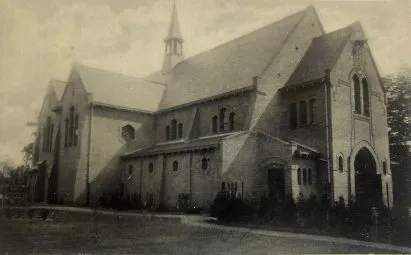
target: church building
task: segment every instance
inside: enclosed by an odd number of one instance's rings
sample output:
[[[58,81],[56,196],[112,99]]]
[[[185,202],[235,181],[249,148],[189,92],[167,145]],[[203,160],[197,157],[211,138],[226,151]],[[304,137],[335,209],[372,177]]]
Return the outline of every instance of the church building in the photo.
[[[97,203],[102,195],[118,192],[124,195],[138,195],[144,203],[154,202],[178,210],[182,198],[187,198],[191,207],[208,208],[218,193],[222,191],[247,200],[258,201],[264,196],[275,197],[281,201],[290,193],[293,197],[328,194],[332,199],[353,199],[366,206],[382,204],[392,207],[392,184],[388,144],[387,114],[385,92],[365,35],[360,23],[356,22],[333,32],[326,34],[313,6],[190,58],[184,58],[184,40],[180,30],[177,9],[174,3],[167,36],[164,40],[164,57],[161,69],[145,77],[138,78],[85,66],[75,63],[66,82],[51,81],[39,116],[35,158],[38,180],[35,188],[36,202]]]

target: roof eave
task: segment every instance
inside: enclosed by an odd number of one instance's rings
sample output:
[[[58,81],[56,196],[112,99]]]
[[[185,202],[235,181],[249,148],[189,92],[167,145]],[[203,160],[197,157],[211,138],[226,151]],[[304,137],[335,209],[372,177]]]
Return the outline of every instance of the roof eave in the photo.
[[[156,151],[148,152],[144,152],[126,155],[121,156],[121,159],[133,159],[137,158],[154,156],[162,154],[184,153],[186,152],[197,151],[201,151],[206,150],[215,149],[219,146],[219,142],[215,142],[217,143],[207,145],[197,146],[188,146],[184,148],[174,149],[165,149]]]
[[[154,115],[155,113],[154,111],[150,111],[133,108],[121,106],[104,103],[96,101],[93,101],[91,105],[93,107],[102,107],[109,108],[117,110],[126,111],[136,112],[149,115]]]
[[[211,101],[222,98],[232,96],[237,94],[251,91],[256,89],[256,85],[250,85],[245,87],[227,92],[216,95],[210,97],[204,98],[187,103],[174,106],[158,110],[157,113],[162,113],[190,106],[196,104],[205,103],[203,102]]]
[[[299,83],[298,83],[287,85],[279,89],[280,92],[284,92],[295,91],[296,89],[300,89],[305,88],[316,86],[321,84],[324,78],[318,78],[310,81]]]

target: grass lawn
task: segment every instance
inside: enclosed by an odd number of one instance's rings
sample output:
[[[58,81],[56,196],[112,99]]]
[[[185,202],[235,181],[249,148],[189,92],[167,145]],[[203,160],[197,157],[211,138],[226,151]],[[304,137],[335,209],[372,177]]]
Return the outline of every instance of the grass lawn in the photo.
[[[30,253],[43,254],[172,254],[291,254],[314,253],[393,253],[386,250],[377,250],[363,247],[302,240],[286,238],[270,237],[248,233],[241,233],[219,230],[198,228],[182,224],[177,220],[139,217],[120,217],[98,215],[97,220],[92,220],[92,216],[78,213],[76,217],[61,217],[53,221],[8,219],[0,216],[0,253],[17,254],[26,254]]]

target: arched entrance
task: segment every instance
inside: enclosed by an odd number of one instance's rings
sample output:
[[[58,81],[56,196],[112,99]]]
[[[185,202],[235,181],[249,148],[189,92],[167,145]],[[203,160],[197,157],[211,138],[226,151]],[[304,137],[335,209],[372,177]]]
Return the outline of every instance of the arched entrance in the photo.
[[[279,164],[273,164],[267,167],[268,194],[269,200],[279,202],[283,202],[285,198],[285,179],[284,166]]]
[[[355,195],[357,203],[362,207],[366,207],[369,208],[373,206],[378,206],[382,204],[382,194],[381,177],[379,173],[378,175],[376,162],[371,152],[367,148],[363,147],[358,152],[355,157],[354,161],[355,177]]]

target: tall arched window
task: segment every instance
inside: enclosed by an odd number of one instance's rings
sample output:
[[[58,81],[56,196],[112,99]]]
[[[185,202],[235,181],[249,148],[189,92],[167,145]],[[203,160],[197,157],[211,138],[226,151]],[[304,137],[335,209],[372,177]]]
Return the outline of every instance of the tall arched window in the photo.
[[[47,118],[46,129],[46,138],[45,151],[48,152],[50,151],[50,147],[51,141],[50,143],[51,136],[50,132],[51,126],[51,118],[49,117]]]
[[[365,116],[369,116],[369,88],[367,80],[364,77],[362,80],[362,87],[363,105],[363,112]]]
[[[43,147],[42,151],[44,152],[46,151],[47,141],[47,123],[43,128],[43,144],[42,148]]]
[[[290,111],[289,109],[290,117],[290,129],[295,129],[297,126],[297,107],[296,103],[291,103],[290,106]]]
[[[53,136],[54,129],[54,125],[52,124],[50,125],[49,138],[49,152],[53,151],[52,150]]]
[[[299,110],[300,124],[302,125],[306,125],[307,123],[307,105],[306,101],[301,101],[299,107],[300,109]]]
[[[218,118],[216,115],[212,117],[212,133],[216,133],[218,132],[217,128],[218,130],[218,122],[217,124],[218,120]]]
[[[233,112],[231,112],[229,116],[229,130],[232,131],[235,129],[235,113]]]
[[[303,184],[306,185],[307,183],[307,170],[305,167],[303,170]]]
[[[356,113],[361,114],[361,87],[359,79],[357,75],[355,74],[353,77],[354,86],[354,90],[355,110]]]
[[[65,132],[64,143],[64,147],[68,147],[68,141],[69,125],[69,120],[70,119],[66,118],[65,123]]]
[[[227,109],[225,108],[221,108],[220,111],[220,121],[219,125],[220,131],[224,131],[225,129],[225,124],[227,116],[226,117],[227,113]]]
[[[183,136],[183,125],[184,124],[180,123],[178,125],[178,137],[180,140]]]
[[[308,170],[308,185],[312,185],[312,170],[310,167]]]
[[[74,124],[74,140],[73,142],[74,146],[77,146],[79,131],[79,118],[78,114],[76,114]],[[132,135],[132,139],[134,139],[134,133],[130,134]]]
[[[297,177],[298,185],[301,185],[301,181],[302,177],[301,170],[302,169],[298,168],[297,173]]]
[[[72,107],[70,108],[69,119],[69,138],[68,145],[70,148],[73,144],[74,130],[74,107]]]
[[[177,123],[176,119],[173,119],[171,122],[171,139],[174,139],[172,140],[176,139],[177,135]]]
[[[310,124],[313,124],[315,120],[314,115],[314,108],[316,99],[311,99],[309,102],[309,120]]]
[[[165,134],[166,140],[170,140],[170,127],[171,126],[167,125],[165,130]]]
[[[344,171],[343,160],[342,156],[339,156],[338,159],[338,169],[341,173],[342,172]]]

